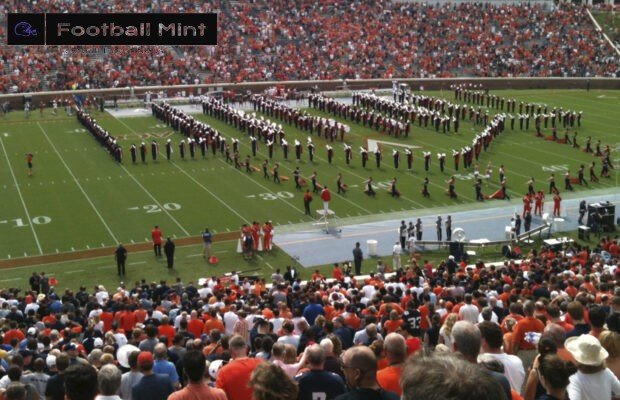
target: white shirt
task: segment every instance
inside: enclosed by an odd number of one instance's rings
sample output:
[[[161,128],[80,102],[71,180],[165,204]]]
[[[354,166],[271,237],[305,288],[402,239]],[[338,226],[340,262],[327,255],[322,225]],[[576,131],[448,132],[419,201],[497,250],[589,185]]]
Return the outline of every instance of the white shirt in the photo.
[[[372,285],[366,285],[362,287],[362,290],[364,294],[364,297],[368,299],[371,299],[374,294],[376,290],[374,286]]]
[[[296,349],[298,348],[300,340],[300,336],[298,335],[284,335],[286,336],[281,336],[277,341],[278,343],[287,344],[293,345]]]
[[[523,364],[520,358],[514,355],[511,355],[504,353],[497,354],[493,353],[485,353],[478,356],[490,356],[499,361],[504,365],[504,374],[508,380],[513,390],[520,393],[525,377],[525,372]]]
[[[463,320],[465,320],[475,325],[478,321],[479,310],[478,309],[475,305],[471,304],[465,304],[460,308],[459,313],[459,317]]]
[[[232,335],[234,327],[239,318],[236,313],[232,312],[233,311],[229,311],[224,314],[224,319],[223,317],[226,333]]]
[[[270,321],[269,322],[273,324],[273,332],[277,332],[280,330],[285,319],[281,317],[276,318],[270,319]]]
[[[620,396],[620,382],[608,367],[604,370],[593,374],[585,374],[579,371],[570,377],[570,382],[567,389],[568,396],[572,400],[608,400]]]
[[[393,247],[393,256],[400,256],[402,252],[402,248],[401,248],[400,244],[395,244]]]

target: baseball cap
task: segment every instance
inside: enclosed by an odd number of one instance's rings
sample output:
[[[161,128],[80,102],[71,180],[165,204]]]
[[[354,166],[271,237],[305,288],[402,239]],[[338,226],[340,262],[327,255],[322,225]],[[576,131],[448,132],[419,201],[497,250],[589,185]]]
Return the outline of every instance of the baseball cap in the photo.
[[[48,368],[51,368],[56,366],[56,356],[52,355],[48,355],[46,359],[46,364]]]
[[[153,354],[147,351],[143,351],[139,353],[138,358],[138,366],[142,367],[146,365],[152,365],[154,362]]]
[[[72,343],[69,343],[65,345],[64,348],[65,351],[75,350],[77,349],[76,345]]]

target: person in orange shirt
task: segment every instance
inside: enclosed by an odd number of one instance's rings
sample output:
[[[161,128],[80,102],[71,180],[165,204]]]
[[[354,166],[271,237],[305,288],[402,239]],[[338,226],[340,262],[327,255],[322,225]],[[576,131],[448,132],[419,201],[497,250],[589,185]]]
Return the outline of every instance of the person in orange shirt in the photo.
[[[216,381],[216,387],[223,389],[228,399],[249,400],[253,398],[253,389],[248,385],[252,373],[258,364],[264,361],[263,359],[249,358],[247,356],[248,347],[245,341],[241,336],[235,335],[229,340],[229,347],[232,358],[230,362],[219,371]]]
[[[377,372],[377,381],[382,389],[398,394],[399,396],[402,395],[402,388],[400,385],[399,381],[403,364],[407,357],[407,348],[404,338],[399,334],[395,333],[391,333],[386,336],[384,343],[384,349],[389,365]]]
[[[162,240],[163,234],[159,227],[156,225],[152,231],[152,236],[154,252],[156,257],[161,257],[162,255],[161,249],[162,247]]]
[[[28,168],[28,176],[32,176],[33,164],[33,155],[32,153],[28,153],[27,152],[26,157]]]
[[[401,326],[403,322],[398,313],[396,310],[392,310],[389,315],[389,319],[384,323],[384,328],[386,333],[389,334],[397,331]]]
[[[192,310],[190,314],[190,319],[188,323],[188,331],[192,333],[193,334],[195,338],[199,338],[203,332],[204,327],[204,323],[198,318],[198,314],[196,310]]]
[[[512,346],[512,350],[522,361],[526,371],[532,364],[536,355],[536,348],[535,344],[528,341],[526,334],[531,332],[538,333],[542,333],[545,327],[543,323],[538,319],[534,317],[535,305],[534,301],[526,301],[523,308],[525,317],[516,324],[513,331]]]
[[[312,276],[311,280],[313,281],[317,281],[317,280],[321,281],[325,279],[324,278],[318,269],[316,269]]]
[[[344,279],[344,275],[338,263],[336,263],[334,264],[333,275],[333,279],[337,281],[341,281]]]
[[[168,346],[172,346],[172,342],[176,333],[175,329],[169,322],[169,318],[165,315],[161,320],[161,324],[158,328],[158,337],[165,336],[167,337],[168,341]]]
[[[219,330],[220,332],[224,332],[225,328],[223,323],[218,317],[217,312],[215,309],[211,309],[209,313],[209,318],[204,324],[204,326],[203,333],[210,334],[211,331],[215,329]]]

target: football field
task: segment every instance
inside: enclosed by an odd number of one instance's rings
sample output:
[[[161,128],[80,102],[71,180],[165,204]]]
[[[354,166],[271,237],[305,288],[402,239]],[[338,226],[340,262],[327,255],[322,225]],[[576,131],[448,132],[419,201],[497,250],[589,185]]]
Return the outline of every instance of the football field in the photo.
[[[86,250],[149,241],[152,227],[159,224],[166,236],[178,238],[199,235],[206,226],[219,235],[236,233],[242,223],[273,221],[276,230],[310,226],[314,219],[304,215],[303,192],[296,190],[292,179],[293,171],[298,165],[306,181],[315,170],[320,184],[330,186],[333,198],[330,206],[345,224],[360,218],[387,218],[390,213],[409,212],[412,220],[421,209],[459,205],[465,208],[475,203],[472,169],[453,171],[452,149],[468,145],[483,128],[464,121],[458,134],[444,134],[415,125],[409,138],[396,138],[353,123],[346,139],[355,152],[351,166],[345,165],[343,147],[340,142],[333,142],[335,155],[333,164],[327,164],[324,138],[312,137],[316,147],[315,161],[311,163],[305,150],[300,163],[295,162],[293,150],[285,162],[280,149],[276,149],[270,168],[279,161],[281,175],[292,178],[279,184],[264,178],[262,172],[246,173],[244,169],[235,169],[222,155],[180,159],[177,144],[184,137],[151,116],[117,118],[107,113],[92,113],[99,124],[121,140],[124,151],[124,163],[119,165],[73,117],[60,113],[55,117],[47,109],[42,116],[35,109],[27,120],[19,110],[0,120],[0,188],[0,260]],[[479,158],[481,173],[491,162],[494,174],[483,192],[490,195],[499,188],[498,167],[505,165],[509,193],[516,207],[520,207],[530,176],[536,179],[536,189],[547,191],[546,180],[553,171],[559,188],[563,191],[563,174],[568,168],[574,178],[580,164],[597,163],[597,175],[600,170],[600,159],[570,146],[535,137],[534,122],[528,131],[518,130],[518,120],[514,131],[508,127]],[[555,90],[528,90],[524,91],[495,91],[491,93],[527,102],[545,104],[583,112],[583,121],[577,136],[582,147],[587,136],[613,148],[612,161],[618,165],[620,92],[611,91]],[[197,118],[208,123],[228,138],[239,138],[241,161],[250,153],[250,141],[245,134],[217,120],[198,114]],[[149,147],[148,162],[131,164],[128,146],[145,141],[148,146],[153,139],[158,141],[162,153],[157,162],[151,160]],[[366,168],[362,168],[358,149],[370,139],[382,141],[383,161],[378,169],[371,153]],[[575,191],[616,187],[616,172],[612,169],[612,177],[586,187],[575,185]],[[289,143],[297,139],[306,144],[307,134],[277,120],[282,123]],[[402,150],[402,144],[414,147],[414,168],[408,172]],[[378,184],[377,197],[371,198],[363,193],[364,182],[370,177]],[[457,201],[446,196],[446,181],[453,174],[456,178]],[[336,195],[335,184],[339,172],[349,189],[345,195]],[[164,159],[163,146],[168,138],[175,144],[171,162]],[[401,198],[392,198],[387,191],[392,178],[397,178]],[[251,164],[259,168],[268,155],[263,144]],[[424,172],[422,151],[433,152],[430,172]],[[392,160],[392,147],[401,150],[401,167],[395,170]],[[27,176],[26,153],[34,154],[34,174]],[[436,153],[447,153],[445,173],[439,171]],[[428,175],[431,198],[421,197],[422,181]],[[453,92],[430,93],[453,101]],[[312,210],[321,208],[320,197],[315,194]],[[550,127],[542,132],[550,136]]]

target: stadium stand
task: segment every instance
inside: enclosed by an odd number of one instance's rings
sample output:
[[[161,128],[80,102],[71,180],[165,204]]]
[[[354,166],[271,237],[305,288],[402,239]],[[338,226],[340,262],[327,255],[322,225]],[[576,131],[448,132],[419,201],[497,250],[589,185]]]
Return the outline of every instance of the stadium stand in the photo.
[[[3,342],[0,352],[0,391],[9,393],[9,383],[17,379],[42,395],[55,393],[59,388],[55,376],[69,364],[90,364],[105,375],[103,365],[114,365],[125,373],[120,391],[121,399],[132,398],[130,389],[140,378],[139,371],[148,373],[149,352],[155,352],[155,371],[169,375],[161,378],[177,389],[197,390],[195,377],[190,384],[186,354],[197,349],[210,364],[208,377],[204,383],[220,388],[231,398],[238,398],[238,391],[250,380],[249,392],[275,389],[295,376],[303,387],[317,371],[326,370],[335,382],[346,382],[351,393],[366,387],[350,374],[343,363],[362,347],[370,347],[371,369],[383,389],[402,393],[398,378],[406,373],[405,356],[425,352],[461,352],[467,361],[466,333],[483,338],[481,366],[495,359],[504,364],[503,374],[514,398],[528,398],[528,390],[536,390],[536,380],[522,387],[527,369],[538,351],[551,352],[580,364],[581,353],[563,339],[588,332],[595,346],[608,348],[607,379],[617,386],[620,301],[617,241],[603,237],[595,250],[572,244],[562,252],[547,249],[532,251],[521,259],[485,265],[480,259],[475,265],[457,264],[452,256],[438,265],[419,263],[413,255],[405,267],[389,274],[378,271],[366,276],[353,276],[349,263],[334,267],[333,277],[326,278],[317,271],[309,281],[301,281],[292,270],[274,272],[269,283],[263,278],[253,282],[234,273],[224,279],[213,276],[198,283],[137,281],[132,288],[122,285],[110,291],[101,285],[89,290],[83,286],[76,292],[51,286],[47,275],[34,273],[29,281],[30,289],[22,293],[11,288],[0,291],[0,334]],[[253,386],[262,368],[255,366],[268,360],[286,372]],[[310,390],[317,393],[329,390],[317,382]],[[246,355],[253,359],[250,370],[244,370]],[[306,398],[295,394],[281,399]],[[614,255],[606,262],[604,252]],[[414,358],[407,363],[419,366]]]
[[[279,80],[478,76],[564,76],[568,77],[599,76],[618,76],[618,57],[611,46],[595,28],[584,7],[567,3],[549,7],[545,5],[470,3],[431,5],[420,3],[375,2],[367,0],[351,2],[297,2],[294,8],[287,1],[223,2],[197,5],[181,1],[165,2],[135,1],[131,11],[219,11],[219,25],[228,27],[218,31],[218,46],[156,47],[146,53],[111,47],[106,54],[90,48],[23,47],[1,47],[0,52],[0,92],[156,85]],[[1,15],[7,10],[26,12],[46,10],[50,12],[113,12],[125,9],[124,2],[80,3],[48,2],[22,2],[11,0],[0,7]]]

